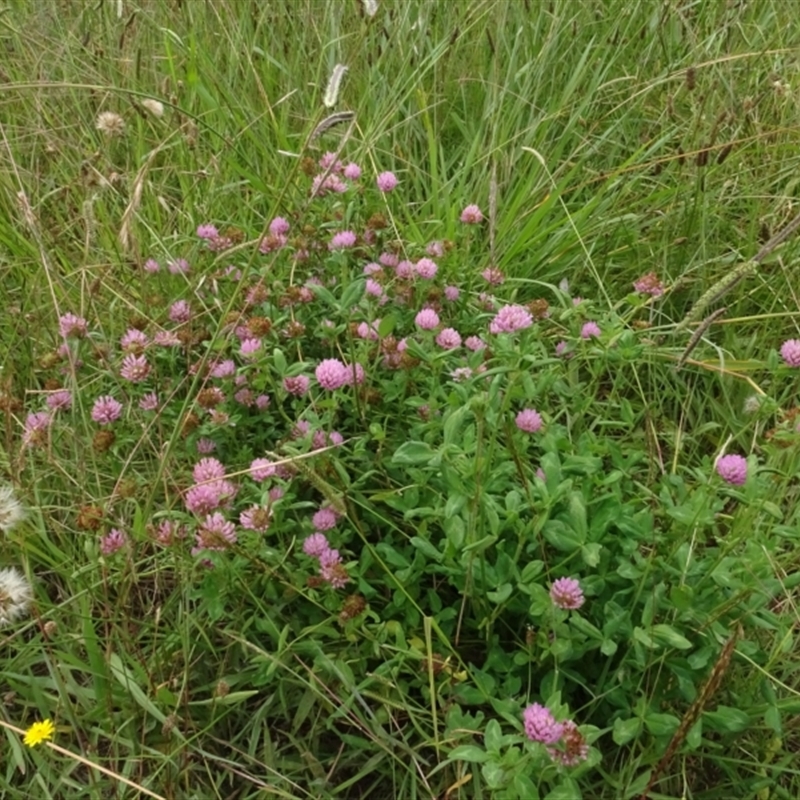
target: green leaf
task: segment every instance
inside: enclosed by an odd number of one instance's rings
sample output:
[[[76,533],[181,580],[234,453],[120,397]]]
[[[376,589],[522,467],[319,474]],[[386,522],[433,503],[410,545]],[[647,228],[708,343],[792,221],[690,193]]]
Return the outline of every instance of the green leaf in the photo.
[[[394,453],[391,460],[393,464],[400,465],[411,465],[430,464],[437,452],[424,442],[418,441],[408,441],[401,445]]]
[[[691,728],[687,734],[686,741],[688,747],[693,750],[697,750],[702,743],[702,718],[700,718]]]
[[[622,745],[639,735],[642,728],[642,721],[637,717],[631,717],[631,719],[614,719],[614,728],[610,736],[614,740],[614,744]]]
[[[650,630],[654,640],[658,643],[678,649],[691,649],[693,646],[690,641],[671,626],[664,624],[656,624],[651,627]]]
[[[432,559],[438,562],[442,562],[443,556],[428,540],[419,537],[412,537],[410,542],[413,547],[423,553],[427,558]]]
[[[272,356],[272,363],[279,377],[283,377],[285,375],[287,368],[287,360],[283,353],[279,348],[274,348]]]
[[[488,753],[480,747],[473,745],[461,745],[453,749],[448,757],[450,761],[463,761],[471,763],[485,763],[490,757]]]
[[[608,639],[604,639],[601,645],[600,649],[603,654],[607,656],[613,655],[617,652],[618,648],[617,643],[612,640]]]
[[[656,643],[643,628],[636,626],[633,631],[633,636],[634,640],[639,642],[649,648],[656,648]]]
[[[378,336],[382,339],[390,335],[393,331],[396,325],[397,319],[394,314],[390,314],[381,319],[378,329]]]
[[[598,543],[586,543],[581,549],[581,554],[584,564],[589,567],[596,567],[600,561],[600,557],[603,547]]]
[[[486,593],[489,600],[498,605],[504,603],[510,596],[513,590],[511,583],[505,583],[499,587],[496,591],[490,591]]]
[[[689,586],[673,586],[670,591],[669,596],[671,601],[677,610],[683,612],[690,610],[693,606],[693,592]]]
[[[539,794],[537,788],[529,777],[523,774],[516,774],[513,783],[513,788],[519,800],[539,800]]]
[[[651,713],[644,716],[644,724],[648,731],[655,736],[670,736],[674,734],[680,724],[679,718],[673,715],[664,713]]]
[[[495,754],[499,754],[503,743],[503,735],[499,723],[496,719],[492,719],[487,723],[484,734],[484,744],[488,752]]]
[[[481,773],[490,789],[499,789],[504,785],[506,778],[505,772],[501,765],[494,761],[487,761],[481,768]]]
[[[358,278],[348,285],[343,292],[340,304],[340,308],[345,315],[349,317],[350,310],[364,294],[366,279]]]
[[[476,552],[479,553],[484,551],[494,544],[497,540],[498,536],[488,535],[464,547],[464,553]]]
[[[749,715],[740,709],[726,706],[719,706],[716,710],[704,712],[703,718],[708,727],[715,731],[722,732],[738,733],[747,729],[750,725],[750,719]]]
[[[782,726],[782,722],[780,709],[776,706],[769,706],[764,715],[764,720],[767,727],[774,731],[777,735],[782,735],[783,731]]]

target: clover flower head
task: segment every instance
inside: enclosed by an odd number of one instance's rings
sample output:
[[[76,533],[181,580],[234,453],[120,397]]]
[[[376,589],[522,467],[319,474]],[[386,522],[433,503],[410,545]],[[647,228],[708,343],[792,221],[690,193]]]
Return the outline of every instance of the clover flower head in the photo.
[[[582,325],[580,334],[581,338],[587,340],[591,338],[596,338],[600,336],[601,330],[598,324],[594,321],[588,321]]]
[[[533,319],[529,310],[522,306],[514,304],[510,304],[502,307],[491,322],[489,328],[490,333],[494,334],[515,332],[530,327],[533,323]]]
[[[424,330],[433,330],[438,326],[440,321],[437,312],[429,308],[424,308],[415,316],[415,324],[420,328]]]
[[[388,170],[379,174],[376,179],[376,183],[379,190],[384,193],[388,193],[395,189],[398,184],[398,180],[394,174]]]
[[[541,415],[534,409],[530,408],[525,408],[516,415],[515,422],[518,429],[527,433],[533,433],[537,432],[542,428],[543,422]]]
[[[339,359],[325,359],[316,367],[315,374],[317,380],[322,388],[332,391],[344,386],[348,383],[348,371],[345,365]]]
[[[780,350],[780,354],[785,363],[789,366],[794,367],[800,367],[800,340],[796,339],[789,339],[783,343]]]
[[[747,462],[745,458],[738,454],[728,454],[717,459],[716,464],[716,471],[725,482],[734,485],[742,485],[746,482],[747,476]]]
[[[100,396],[94,403],[91,413],[92,420],[99,424],[111,424],[120,418],[123,408],[122,404],[111,396]]]
[[[462,340],[460,335],[454,328],[444,328],[436,335],[436,343],[444,349],[456,349],[461,346]]]
[[[573,578],[563,577],[553,582],[550,591],[550,596],[555,606],[565,610],[574,610],[579,608],[584,604],[585,600],[579,581]]]
[[[460,221],[465,224],[476,225],[483,221],[483,215],[479,207],[475,204],[470,204],[464,208],[460,216]]]
[[[523,718],[525,732],[530,740],[546,744],[554,744],[560,740],[563,732],[563,725],[557,722],[548,708],[535,702],[524,709]]]

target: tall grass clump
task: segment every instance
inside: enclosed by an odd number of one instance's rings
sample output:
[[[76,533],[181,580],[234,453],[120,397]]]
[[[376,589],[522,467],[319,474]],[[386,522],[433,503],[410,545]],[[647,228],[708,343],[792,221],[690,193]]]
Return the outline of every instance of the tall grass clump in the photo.
[[[793,726],[798,704],[792,642],[795,624],[800,341],[792,284],[797,116],[791,34],[781,5],[671,7],[482,1],[460,3],[104,4],[79,8],[54,2],[13,6],[7,15],[0,230],[6,310],[3,319],[0,617],[4,644],[3,728],[9,756],[0,785],[8,796],[378,798],[793,797],[797,789]]]

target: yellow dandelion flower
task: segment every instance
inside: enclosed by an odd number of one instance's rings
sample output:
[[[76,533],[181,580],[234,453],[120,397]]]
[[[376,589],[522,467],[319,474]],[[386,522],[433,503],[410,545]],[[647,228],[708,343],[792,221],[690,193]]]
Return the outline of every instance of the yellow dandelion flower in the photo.
[[[55,727],[50,719],[45,719],[44,721],[36,722],[29,727],[26,732],[24,738],[24,744],[29,747],[33,747],[44,741],[51,739],[55,732]]]

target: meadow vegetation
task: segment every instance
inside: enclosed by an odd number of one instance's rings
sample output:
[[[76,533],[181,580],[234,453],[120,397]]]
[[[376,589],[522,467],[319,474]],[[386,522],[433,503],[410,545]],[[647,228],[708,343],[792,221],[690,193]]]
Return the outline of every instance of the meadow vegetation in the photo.
[[[416,798],[508,800],[603,798],[796,798],[800,792],[797,626],[800,440],[797,227],[800,153],[800,37],[790,3],[590,0],[241,0],[10,1],[0,11],[0,351],[0,632],[2,671],[3,798]]]

